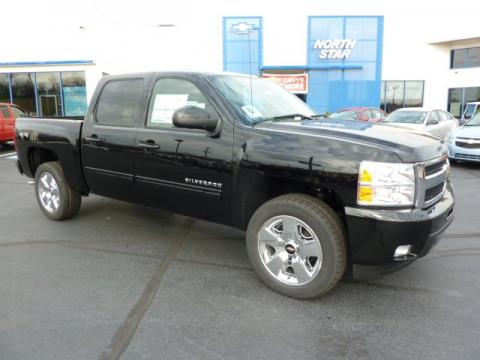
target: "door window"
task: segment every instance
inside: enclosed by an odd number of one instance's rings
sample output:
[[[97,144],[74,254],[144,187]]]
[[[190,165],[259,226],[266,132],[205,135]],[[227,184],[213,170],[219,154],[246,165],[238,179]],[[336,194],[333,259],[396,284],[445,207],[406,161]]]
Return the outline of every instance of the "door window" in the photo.
[[[0,107],[0,111],[1,113],[3,118],[9,118],[10,116],[10,114],[8,108],[9,107],[3,106]]]
[[[25,117],[25,115],[26,115],[24,111],[17,107],[13,106],[11,107],[13,108],[11,108],[13,112],[15,118],[21,117]]]
[[[438,111],[440,117],[440,121],[445,121],[449,120],[449,117],[447,113],[443,111]]]
[[[432,111],[428,119],[427,124],[428,125],[434,125],[438,124],[441,120],[440,116],[438,111]]]
[[[128,127],[133,127],[135,123],[139,108],[139,104],[144,88],[144,84],[143,79],[124,79],[107,82],[100,95],[96,111],[96,122],[101,125]]]
[[[175,111],[185,106],[195,106],[206,110],[210,112],[212,111],[206,98],[203,94],[194,84],[189,81],[181,79],[166,78],[160,79],[156,82],[150,101],[147,122],[147,127],[152,128],[173,128],[172,118]]]

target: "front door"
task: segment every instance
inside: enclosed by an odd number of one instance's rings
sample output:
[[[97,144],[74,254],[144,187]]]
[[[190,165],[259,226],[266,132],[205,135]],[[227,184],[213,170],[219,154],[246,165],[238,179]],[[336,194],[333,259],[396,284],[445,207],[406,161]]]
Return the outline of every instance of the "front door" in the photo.
[[[172,116],[174,111],[184,106],[197,106],[208,111],[211,117],[219,118],[213,99],[209,98],[205,95],[205,90],[194,79],[171,77],[158,77],[152,85],[151,97],[144,127],[139,127],[137,138],[135,189],[136,196],[142,204],[153,207],[162,208],[187,215],[221,222],[228,216],[232,174],[232,151],[233,135],[231,123],[223,119],[221,133],[214,137],[209,137],[206,131],[175,128],[172,123]]]
[[[134,156],[136,141],[136,128],[142,113],[142,109],[147,107],[145,93],[147,79],[139,77],[108,80],[105,84],[100,84],[101,92],[94,110],[90,109],[83,124],[81,144],[82,158],[86,180],[91,192],[109,197],[127,201],[133,201]]]

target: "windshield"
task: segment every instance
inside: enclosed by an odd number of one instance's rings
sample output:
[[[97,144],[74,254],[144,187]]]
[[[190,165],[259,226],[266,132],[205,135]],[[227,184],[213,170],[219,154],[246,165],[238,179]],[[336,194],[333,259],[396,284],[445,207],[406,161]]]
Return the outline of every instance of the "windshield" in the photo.
[[[226,98],[234,107],[239,116],[246,122],[252,124],[277,117],[280,117],[293,114],[300,114],[306,116],[310,116],[314,115],[314,111],[306,104],[294,95],[285,90],[270,80],[255,77],[228,75],[212,76],[212,80]]]
[[[350,120],[355,120],[359,114],[359,112],[355,111],[340,111],[342,112],[337,112],[330,115],[329,117],[333,119]]]
[[[468,122],[465,126],[480,126],[480,113],[479,113],[469,121]]]
[[[465,107],[464,118],[466,119],[471,118],[474,114],[475,110],[477,106],[476,104],[467,104],[466,109]]]
[[[384,122],[389,123],[398,123],[419,124],[423,124],[426,117],[428,113],[427,111],[395,111],[386,118],[385,118]]]

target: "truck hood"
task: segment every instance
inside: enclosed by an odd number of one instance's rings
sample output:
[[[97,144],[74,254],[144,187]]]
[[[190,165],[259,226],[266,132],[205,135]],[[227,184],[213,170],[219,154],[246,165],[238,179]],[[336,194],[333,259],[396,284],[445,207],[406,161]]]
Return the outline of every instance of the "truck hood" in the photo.
[[[269,121],[256,124],[255,128],[271,131],[290,132],[299,135],[318,137],[325,137],[336,138],[340,141],[342,140],[376,147],[386,151],[390,151],[394,153],[404,162],[420,162],[437,158],[447,153],[447,146],[437,138],[428,134],[405,128],[387,125],[380,123],[372,123],[360,121],[346,120],[305,120],[303,121],[293,121],[289,122],[285,121]]]

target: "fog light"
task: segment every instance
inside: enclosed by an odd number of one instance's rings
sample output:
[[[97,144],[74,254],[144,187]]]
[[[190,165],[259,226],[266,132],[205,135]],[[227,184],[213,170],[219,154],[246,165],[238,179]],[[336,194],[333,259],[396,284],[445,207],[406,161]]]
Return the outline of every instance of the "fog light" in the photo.
[[[415,257],[415,255],[410,253],[412,252],[411,251],[412,245],[404,245],[397,247],[394,254],[394,260],[401,261],[401,260],[405,260],[411,257]]]

